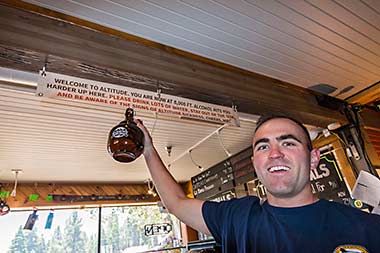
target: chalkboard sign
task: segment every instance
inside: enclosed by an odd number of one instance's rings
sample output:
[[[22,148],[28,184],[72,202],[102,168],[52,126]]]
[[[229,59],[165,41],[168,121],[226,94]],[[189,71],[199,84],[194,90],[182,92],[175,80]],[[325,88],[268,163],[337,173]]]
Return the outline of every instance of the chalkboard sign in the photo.
[[[236,193],[234,189],[233,189],[220,193],[216,194],[218,195],[213,196],[208,200],[218,202],[229,200],[235,198],[236,198]]]
[[[313,193],[317,195],[319,199],[322,198],[339,202],[344,204],[349,205],[351,201],[350,195],[339,168],[334,154],[333,152],[328,152],[328,153],[321,155],[319,164],[315,170],[311,170],[310,177]]]
[[[253,167],[252,160],[251,161],[252,153],[252,147],[250,147],[230,158],[232,167],[233,167],[234,176],[235,184],[238,185],[246,183],[256,178],[257,177]]]
[[[219,194],[219,195],[227,191],[233,189],[237,185],[245,183],[251,180],[256,177],[255,173],[253,172],[253,168],[251,160],[252,152],[252,148],[250,147],[215,165],[203,172],[191,178],[193,188],[193,192],[194,196],[198,199],[209,200]]]
[[[230,161],[227,159],[213,166],[207,170],[191,178],[193,189],[193,193],[196,198],[205,200],[223,191],[230,189],[234,187],[233,176],[233,170]]]

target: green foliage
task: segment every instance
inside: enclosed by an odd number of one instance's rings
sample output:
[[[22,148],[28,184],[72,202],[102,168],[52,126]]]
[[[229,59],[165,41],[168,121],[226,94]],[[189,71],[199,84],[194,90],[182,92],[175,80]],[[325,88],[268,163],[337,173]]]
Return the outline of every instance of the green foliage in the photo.
[[[40,252],[47,252],[48,248],[47,249],[47,244],[44,237],[43,238],[43,234],[40,240],[40,242],[39,249],[40,247]]]
[[[64,247],[63,242],[64,244],[63,236],[61,232],[60,226],[57,226],[55,230],[54,231],[52,239],[48,242],[47,249],[47,253],[64,253]]]
[[[120,250],[120,230],[118,217],[115,212],[112,212],[111,216],[108,220],[107,228],[108,233],[106,233],[107,237],[107,244],[111,245],[112,247],[112,252],[119,252]]]
[[[39,238],[38,234],[36,229],[31,231],[22,229],[22,226],[20,226],[13,240],[8,252],[11,253],[35,253],[46,252],[46,244],[44,240],[44,238]]]
[[[26,248],[28,253],[39,253],[41,252],[40,245],[40,240],[36,232],[37,229],[33,229],[35,230],[28,230],[24,231],[24,235],[26,235]]]
[[[97,241],[98,239],[96,234],[94,234],[90,236],[86,241],[86,246],[85,244],[86,252],[87,253],[92,253],[97,252],[98,241]]]
[[[8,252],[11,253],[27,253],[26,244],[26,239],[23,233],[22,226],[20,226],[16,234],[14,239],[13,239],[10,247]]]
[[[78,213],[77,211],[73,211],[71,215],[67,221],[66,222],[66,226],[64,230],[64,239],[65,243],[64,243],[66,250],[67,253],[72,253],[83,252],[85,251],[84,247],[85,245],[84,234],[81,230],[82,226],[82,219],[79,218]]]
[[[158,236],[145,236],[144,231],[144,226],[148,224],[167,223],[173,224],[173,217],[168,214],[164,214],[160,213],[158,208],[154,206],[127,206],[125,207],[113,208],[111,214],[107,216],[103,216],[103,222],[107,223],[112,223],[112,225],[105,226],[106,230],[102,234],[107,236],[107,245],[112,244],[112,253],[117,252],[121,252],[127,248],[142,245],[146,245],[150,248],[157,247],[160,243],[164,243],[164,241],[160,242]],[[169,239],[175,238],[173,232],[166,237]],[[122,226],[117,228],[117,224],[122,220]],[[118,221],[116,222],[114,217],[118,217]],[[114,233],[111,231],[119,231],[118,233]],[[167,244],[172,242],[166,242]]]

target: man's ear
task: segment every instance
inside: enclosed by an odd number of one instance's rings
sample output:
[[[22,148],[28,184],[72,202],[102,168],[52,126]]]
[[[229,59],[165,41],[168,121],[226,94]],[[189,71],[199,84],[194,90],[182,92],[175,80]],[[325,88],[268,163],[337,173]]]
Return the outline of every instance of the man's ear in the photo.
[[[254,159],[253,155],[250,157],[253,169],[255,171],[254,163]]]
[[[313,149],[310,153],[310,161],[311,169],[315,169],[318,166],[320,158],[320,152],[318,148]]]

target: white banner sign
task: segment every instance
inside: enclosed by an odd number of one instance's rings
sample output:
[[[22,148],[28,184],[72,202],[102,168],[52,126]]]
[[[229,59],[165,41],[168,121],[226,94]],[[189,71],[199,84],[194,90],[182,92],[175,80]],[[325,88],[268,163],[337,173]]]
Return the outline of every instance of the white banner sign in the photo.
[[[85,79],[49,72],[41,72],[38,83],[37,92],[37,96],[76,101],[86,103],[109,106],[124,107],[130,107],[142,111],[175,116],[181,118],[185,118],[220,123],[229,123],[233,125],[238,125],[238,118],[237,113],[233,108],[206,103],[184,98],[137,89]]]
[[[361,170],[353,188],[352,194],[353,198],[358,199],[367,204],[373,207],[374,207],[373,212],[377,214],[380,214],[380,182],[379,178],[363,170]]]

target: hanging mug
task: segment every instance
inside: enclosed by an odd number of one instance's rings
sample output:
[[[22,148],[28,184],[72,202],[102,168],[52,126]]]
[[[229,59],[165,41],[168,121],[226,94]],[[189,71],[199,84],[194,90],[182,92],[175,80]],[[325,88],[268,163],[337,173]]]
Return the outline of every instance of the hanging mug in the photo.
[[[125,120],[121,122],[116,126],[112,128],[109,134],[108,141],[108,146],[107,144],[109,154],[113,157],[116,161],[126,163],[131,162],[138,158],[143,152],[144,147],[143,142],[144,138],[144,134],[134,121],[134,112],[132,108],[127,108],[125,114]]]

